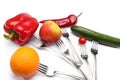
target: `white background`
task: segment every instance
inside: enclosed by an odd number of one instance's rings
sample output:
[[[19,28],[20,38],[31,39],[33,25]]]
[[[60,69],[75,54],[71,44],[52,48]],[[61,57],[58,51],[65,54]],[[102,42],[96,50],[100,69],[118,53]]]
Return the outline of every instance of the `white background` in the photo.
[[[11,71],[9,64],[10,58],[16,49],[20,47],[9,40],[6,40],[3,36],[4,33],[3,26],[6,20],[20,13],[25,12],[29,13],[30,14],[38,19],[38,21],[45,19],[52,18],[60,18],[68,16],[69,14],[73,14],[77,15],[81,12],[83,12],[82,16],[80,17],[79,18],[77,25],[84,26],[87,28],[106,34],[120,38],[120,29],[119,31],[120,23],[120,13],[119,8],[120,8],[119,4],[120,4],[119,0],[0,0],[0,47],[1,45],[0,54],[0,79],[3,80],[22,80],[15,76],[14,75]],[[119,76],[120,72],[120,49],[116,48],[106,47],[108,46],[99,45],[99,52],[97,56],[98,68],[97,67],[98,73],[98,80],[119,80],[120,78]],[[72,74],[74,74],[78,75],[77,71],[75,70],[69,65],[59,58],[51,54],[55,52],[50,52],[43,50],[39,50],[37,49],[29,43],[25,45],[28,45],[36,49],[38,52],[40,56],[40,62],[44,64],[50,65],[56,68],[56,69],[66,71]],[[37,74],[29,79],[27,80],[70,80],[70,79],[57,76],[52,78],[49,78],[45,76],[38,72],[37,73]],[[78,43],[78,37],[75,36],[71,34],[71,31],[68,27],[68,32],[69,30],[71,35],[70,37],[78,53],[80,53]],[[92,43],[88,41],[86,45],[87,45],[88,54],[91,55],[90,50],[91,44]],[[92,60],[92,56],[90,56],[89,60]],[[37,35],[38,35],[37,31],[36,34]],[[38,30],[39,32],[39,27]]]

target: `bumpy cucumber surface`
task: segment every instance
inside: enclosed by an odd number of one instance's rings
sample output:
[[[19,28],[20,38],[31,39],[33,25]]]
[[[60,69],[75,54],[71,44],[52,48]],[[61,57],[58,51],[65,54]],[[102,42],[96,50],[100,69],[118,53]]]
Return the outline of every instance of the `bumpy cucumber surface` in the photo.
[[[109,35],[104,34],[91,30],[81,26],[75,26],[77,25],[73,26],[72,25],[71,29],[74,34],[78,36],[83,36],[87,38],[89,40],[94,40],[100,43],[101,44],[113,47],[120,47],[120,39],[115,37],[113,37]]]

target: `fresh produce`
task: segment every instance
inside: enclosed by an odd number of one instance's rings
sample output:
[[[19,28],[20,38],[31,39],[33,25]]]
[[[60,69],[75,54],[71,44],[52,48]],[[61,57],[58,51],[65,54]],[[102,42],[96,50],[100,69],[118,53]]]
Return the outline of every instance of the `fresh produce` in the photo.
[[[5,22],[4,26],[4,30],[7,34],[4,35],[5,37],[20,45],[23,45],[28,42],[38,27],[39,24],[37,20],[35,19],[37,18],[35,18],[30,15],[26,13],[21,13],[17,15],[16,16],[9,19]]]
[[[84,37],[80,37],[78,41],[79,41],[79,44],[85,44],[86,42],[86,38]]]
[[[77,16],[76,16],[73,14],[72,14],[67,17],[59,19],[53,19],[43,20],[39,22],[42,23],[43,23],[47,21],[53,21],[59,25],[59,27],[68,27],[72,26],[76,24],[78,20],[77,18],[82,14],[82,12]]]
[[[11,55],[10,63],[10,67],[13,73],[17,76],[23,77],[24,78],[28,78],[34,75],[36,72],[39,66],[39,56],[37,52],[32,48],[28,46],[23,46],[19,48],[13,53],[12,57]]]
[[[78,40],[81,52],[81,58],[82,58],[87,61],[88,57],[86,45],[87,39],[86,38],[82,36],[83,37],[80,36]]]
[[[115,37],[114,37],[104,34],[91,30],[80,26],[74,25],[76,26],[72,26],[71,28],[72,32],[78,36],[80,36],[80,35],[85,37],[90,40],[94,40],[101,44],[113,47],[120,47],[120,39]]]
[[[55,22],[51,21],[46,21],[46,22],[42,24],[41,29],[40,27],[39,35],[41,38],[42,39],[46,42],[48,43],[52,43],[55,42],[61,37],[62,33],[60,28]]]

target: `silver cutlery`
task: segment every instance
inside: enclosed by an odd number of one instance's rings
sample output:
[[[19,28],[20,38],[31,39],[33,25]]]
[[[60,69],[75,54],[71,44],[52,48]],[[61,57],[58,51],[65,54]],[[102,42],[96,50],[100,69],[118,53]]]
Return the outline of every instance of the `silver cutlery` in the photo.
[[[82,39],[83,37],[81,37],[79,38],[79,45],[80,45],[81,57],[85,62],[84,62],[84,65],[85,65],[87,72],[87,73],[89,76],[87,76],[92,79],[92,75],[93,75],[92,72],[89,62],[88,62],[88,53],[87,54],[86,41],[83,42],[80,42],[80,39]],[[85,39],[85,38],[84,38]]]
[[[30,41],[33,45],[39,49],[45,49],[52,52],[59,53],[57,54],[53,54],[56,56],[60,58],[75,68],[77,67],[73,64],[73,63],[71,59],[67,56],[65,55],[67,54],[62,54],[55,49],[51,47],[49,49],[48,45],[43,42],[35,36],[33,36]],[[65,48],[65,45],[63,44],[61,39],[56,42],[57,46],[59,46],[59,48],[60,48],[62,52],[67,53],[67,50],[69,49]],[[62,50],[64,47],[65,52]],[[63,47],[63,48],[62,49],[62,47]]]
[[[80,67],[76,66],[77,65],[72,62],[74,61],[71,61],[71,59],[67,57],[66,56],[66,55],[60,53],[53,48],[51,48],[47,47],[47,44],[46,44],[39,39],[34,36],[33,36],[31,40],[30,40],[34,46],[40,49],[44,49],[49,50],[53,52],[54,50],[55,53],[59,53],[59,55],[56,55],[63,60],[68,63],[76,69],[80,71],[81,74],[82,72],[82,74],[85,78],[86,79],[87,79],[85,74],[84,73],[81,69],[77,69]],[[82,64],[84,63],[80,62],[82,66]]]
[[[86,78],[86,76],[80,68],[79,70],[79,66],[76,66],[76,65],[72,59],[69,54],[70,54],[69,50],[65,50],[67,49],[63,41],[61,39],[57,41],[56,44],[60,50],[60,51],[64,53],[62,55],[67,59],[67,63],[69,63],[71,65],[77,70]],[[81,63],[81,65],[82,65],[82,64]]]
[[[63,28],[62,30],[62,34],[64,38],[67,38],[65,39],[69,42],[70,48],[69,47],[70,51],[71,49],[70,56],[74,62],[74,63],[76,67],[77,69],[78,67],[77,71],[78,69],[84,77],[88,80],[91,80],[91,75],[90,77],[88,70],[87,72],[85,67],[84,69],[85,65],[84,67],[83,63],[81,59],[74,48],[71,41],[69,37],[69,34],[66,29],[67,28]]]
[[[62,40],[63,39],[59,39],[56,43],[56,45],[62,54],[60,55],[62,55],[68,59],[71,63],[73,63],[72,59],[71,59],[69,54],[69,50],[66,46]]]
[[[67,32],[66,28],[63,28],[62,31],[63,37],[66,38],[66,39],[69,43],[71,52],[70,53],[71,56],[69,57],[73,57],[72,60],[73,60],[75,65],[78,69],[76,70],[79,70],[84,77],[88,80],[91,80],[92,78],[92,77],[89,72],[90,71],[86,71],[87,69],[86,70],[86,65],[84,64],[83,63],[80,57],[77,53],[73,46],[71,41],[69,37],[69,33]]]
[[[47,47],[47,44],[46,44],[39,39],[35,36],[33,34],[33,36],[30,41],[33,45],[39,49],[45,49],[53,52],[54,50],[55,53],[59,53],[57,54],[53,54],[57,56],[69,64],[75,68],[79,68],[75,66],[77,65],[74,65],[73,61],[71,60],[70,56],[66,56],[69,55],[69,51],[66,47],[61,39],[56,42],[56,44],[59,48],[61,51],[62,52],[66,54],[62,54],[53,48],[51,48]],[[85,74],[81,71],[79,72],[82,72],[83,76]],[[63,47],[63,48],[62,49],[62,47]],[[64,49],[64,50],[63,51],[63,49]],[[81,63],[81,65],[82,65],[82,64]]]
[[[81,53],[81,57],[87,62],[88,62],[88,59],[87,61],[88,57],[86,46],[87,39],[85,37],[81,37],[81,35],[78,40],[78,42],[80,46]]]
[[[82,58],[88,63],[88,55],[86,47],[86,45],[82,44],[80,44],[81,57]]]
[[[93,79],[91,80],[97,80],[97,60],[96,56],[98,53],[98,44],[100,44],[96,41],[92,41],[92,44],[91,51],[94,56],[94,66],[93,70],[94,68],[93,73]]]
[[[60,38],[56,43],[57,46],[62,53],[69,54],[69,51],[67,50],[69,50],[62,40]]]
[[[63,28],[62,30],[62,34],[64,38],[67,38],[65,39],[69,42],[70,48],[69,50],[72,50],[70,52],[70,56],[74,62],[76,66],[80,67],[83,63],[82,62],[77,53],[73,46],[73,45],[70,39],[69,38],[69,34],[66,29],[67,28]]]
[[[70,77],[76,80],[87,80],[85,78],[81,77],[71,74],[64,73],[59,71],[54,70],[54,68],[52,67],[47,66],[43,64],[40,64],[39,69],[38,67],[38,71],[39,71],[49,77],[52,77],[58,74],[61,75]]]

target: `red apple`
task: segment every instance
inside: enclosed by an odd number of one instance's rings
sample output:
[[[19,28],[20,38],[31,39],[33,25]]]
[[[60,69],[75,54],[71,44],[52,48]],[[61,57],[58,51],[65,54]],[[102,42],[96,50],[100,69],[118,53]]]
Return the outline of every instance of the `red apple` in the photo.
[[[46,21],[46,22],[42,24],[41,29],[40,27],[39,35],[41,38],[42,39],[48,43],[52,43],[57,41],[61,36],[62,34],[61,29],[55,22],[51,21]]]

